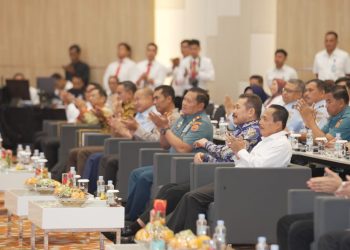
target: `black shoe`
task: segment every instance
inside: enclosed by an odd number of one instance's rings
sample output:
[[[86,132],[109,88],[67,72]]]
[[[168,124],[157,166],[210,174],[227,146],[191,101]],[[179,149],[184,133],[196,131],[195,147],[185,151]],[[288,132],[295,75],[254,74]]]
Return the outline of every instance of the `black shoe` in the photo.
[[[128,237],[121,237],[121,244],[135,244],[134,237],[135,236],[132,236]]]
[[[136,234],[135,230],[131,229],[133,228],[129,226],[131,225],[125,225],[125,227],[121,229],[121,236],[123,237],[127,237],[134,236]]]
[[[109,240],[115,243],[116,241],[116,233],[114,232],[102,232],[103,235]]]

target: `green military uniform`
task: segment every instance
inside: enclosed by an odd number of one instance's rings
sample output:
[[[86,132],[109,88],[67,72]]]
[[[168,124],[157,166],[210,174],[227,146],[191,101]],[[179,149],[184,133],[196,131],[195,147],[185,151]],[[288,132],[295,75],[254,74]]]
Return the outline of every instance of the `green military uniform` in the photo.
[[[176,136],[182,139],[182,141],[190,145],[191,145],[196,141],[200,139],[205,138],[211,142],[213,138],[213,129],[210,120],[205,112],[195,114],[191,115],[182,115],[175,123],[172,127],[171,130]],[[177,152],[172,146],[169,151],[172,153]],[[202,151],[204,149],[197,149],[193,148],[192,152]]]

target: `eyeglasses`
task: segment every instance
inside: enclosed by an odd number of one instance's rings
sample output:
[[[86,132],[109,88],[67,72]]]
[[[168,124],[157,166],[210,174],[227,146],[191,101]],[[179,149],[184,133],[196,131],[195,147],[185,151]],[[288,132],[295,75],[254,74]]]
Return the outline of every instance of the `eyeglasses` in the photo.
[[[285,88],[283,88],[282,91],[283,92],[291,93],[296,92],[301,92],[298,90],[293,90]]]

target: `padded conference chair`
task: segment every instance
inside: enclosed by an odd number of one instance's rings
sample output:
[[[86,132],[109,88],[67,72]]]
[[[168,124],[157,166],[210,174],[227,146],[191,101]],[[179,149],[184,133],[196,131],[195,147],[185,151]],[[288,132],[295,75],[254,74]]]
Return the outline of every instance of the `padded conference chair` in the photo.
[[[311,176],[311,169],[303,167],[275,168],[233,168],[224,163],[224,167],[216,167],[214,177],[214,202],[210,204],[207,215],[209,224],[213,230],[218,219],[224,219],[227,230],[227,242],[237,244],[254,244],[257,237],[263,235],[267,237],[270,242],[276,242],[276,224],[279,218],[287,213],[287,193],[290,188],[306,188],[306,182]],[[193,180],[193,188],[198,187],[209,182],[209,178],[208,173],[212,173],[213,168],[206,169],[205,163],[200,165],[194,165]]]

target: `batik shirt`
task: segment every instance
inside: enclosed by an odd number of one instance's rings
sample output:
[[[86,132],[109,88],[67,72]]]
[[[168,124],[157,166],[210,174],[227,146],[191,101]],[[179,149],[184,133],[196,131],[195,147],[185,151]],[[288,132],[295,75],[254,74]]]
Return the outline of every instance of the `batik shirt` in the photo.
[[[237,125],[232,133],[234,137],[242,137],[246,142],[246,148],[249,153],[257,143],[261,141],[261,137],[259,125],[259,120],[255,120],[241,125]],[[231,148],[225,145],[216,145],[212,142],[208,141],[205,145],[207,152],[204,157],[203,162],[235,162],[235,156]]]

